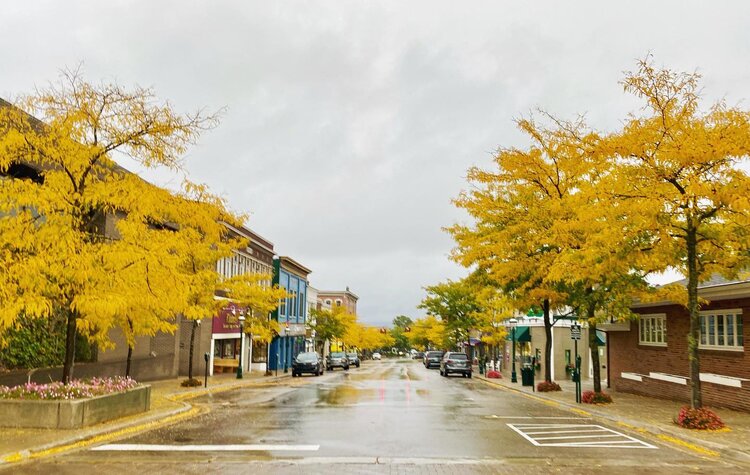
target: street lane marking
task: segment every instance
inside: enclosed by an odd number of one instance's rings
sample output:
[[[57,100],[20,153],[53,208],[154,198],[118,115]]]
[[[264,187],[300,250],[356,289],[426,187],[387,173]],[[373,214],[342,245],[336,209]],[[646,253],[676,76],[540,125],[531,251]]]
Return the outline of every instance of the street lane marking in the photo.
[[[494,419],[515,419],[520,420],[531,419],[554,420],[583,420],[592,419],[589,417],[581,417],[573,416],[569,417],[553,416],[499,416],[494,414],[486,417]]]
[[[657,449],[657,447],[627,435],[599,425],[585,424],[508,424],[506,425],[536,446],[547,447],[633,448]],[[572,435],[563,435],[547,436],[553,434],[563,434],[563,433]]]
[[[274,444],[240,444],[218,445],[175,445],[153,444],[107,444],[90,449],[93,451],[134,451],[165,452],[172,451],[181,452],[204,451],[319,451],[320,445],[296,445]]]

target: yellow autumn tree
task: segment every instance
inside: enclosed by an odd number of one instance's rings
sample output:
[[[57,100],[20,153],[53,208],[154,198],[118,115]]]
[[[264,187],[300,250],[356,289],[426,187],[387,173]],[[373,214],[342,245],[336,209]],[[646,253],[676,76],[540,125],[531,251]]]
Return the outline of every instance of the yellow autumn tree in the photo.
[[[476,288],[476,298],[480,308],[476,316],[477,328],[481,333],[481,338],[482,342],[494,350],[494,359],[499,359],[499,347],[504,344],[507,334],[505,322],[514,315],[513,300],[498,288],[490,285],[484,285]]]
[[[517,308],[541,307],[545,326],[545,381],[551,381],[550,365],[552,338],[551,310],[564,307],[568,296],[563,285],[549,277],[549,268],[553,265],[561,245],[555,233],[555,227],[572,212],[564,198],[577,183],[571,179],[572,174],[562,173],[561,160],[572,166],[582,158],[580,151],[569,143],[565,129],[542,130],[531,120],[520,120],[517,125],[533,142],[528,149],[513,148],[500,150],[495,158],[495,170],[470,169],[468,175],[473,190],[462,193],[453,203],[467,211],[474,221],[472,225],[458,224],[448,228],[457,244],[452,257],[466,267],[475,266],[510,297]],[[585,161],[578,166],[585,169]]]
[[[0,296],[4,303],[0,311],[0,332],[11,325],[19,314],[46,316],[58,311],[66,316],[66,350],[62,380],[67,383],[72,376],[77,331],[106,347],[108,330],[121,321],[132,321],[132,332],[163,330],[177,311],[184,309],[185,296],[189,294],[180,267],[186,265],[182,251],[198,238],[193,235],[211,223],[192,228],[181,212],[182,200],[152,186],[117,165],[115,158],[124,153],[148,168],[180,169],[181,156],[203,131],[217,124],[215,116],[177,114],[169,104],[158,104],[152,90],[137,87],[128,91],[115,84],[89,84],[76,72],[64,72],[60,81],[21,99],[14,106],[0,105],[0,173],[5,179],[0,180],[0,247],[4,272],[0,279]],[[145,312],[133,313],[133,297],[152,299],[143,307]],[[156,319],[145,324],[144,314]]]
[[[424,317],[416,319],[411,326],[411,332],[407,334],[411,345],[422,350],[447,348],[449,344],[446,332],[445,324],[438,318],[433,315],[428,315]]]
[[[716,273],[735,278],[749,263],[750,235],[747,231],[750,225],[750,176],[738,165],[750,155],[750,112],[718,102],[703,111],[699,106],[700,75],[656,68],[648,58],[639,62],[637,70],[626,74],[623,84],[625,90],[644,100],[644,113],[640,116],[632,115],[621,130],[608,136],[602,146],[603,153],[617,162],[617,172],[609,185],[620,205],[634,210],[633,223],[648,234],[650,251],[643,254],[655,271],[674,268],[687,277],[687,285],[676,297],[674,287],[671,296],[686,306],[690,317],[690,328],[687,340],[692,408],[702,407],[699,348],[700,329],[698,285]]]

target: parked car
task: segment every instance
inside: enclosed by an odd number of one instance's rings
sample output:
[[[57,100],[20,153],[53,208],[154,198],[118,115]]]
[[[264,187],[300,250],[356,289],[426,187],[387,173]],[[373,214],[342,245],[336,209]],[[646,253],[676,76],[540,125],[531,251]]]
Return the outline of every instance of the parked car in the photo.
[[[466,354],[458,352],[448,352],[443,357],[440,363],[440,374],[447,377],[452,373],[460,373],[462,376],[470,378],[472,377],[472,367]]]
[[[441,360],[444,354],[444,351],[430,351],[425,354],[424,364],[427,369],[434,367],[440,367]]]
[[[412,358],[415,359],[423,359],[424,357],[424,352],[417,352],[413,354]]]
[[[324,367],[322,359],[317,352],[304,352],[298,354],[292,364],[292,376],[295,377],[300,376],[304,373],[311,373],[318,377],[323,374]]]
[[[375,360],[381,360],[381,354],[378,352],[374,352],[372,355],[372,359]]]
[[[326,370],[331,371],[337,367],[343,368],[345,370],[349,370],[349,363],[346,354],[343,352],[332,352],[327,356],[326,363]]]
[[[359,368],[361,363],[358,354],[355,352],[349,352],[351,353],[347,353],[347,357],[349,365],[353,365]]]

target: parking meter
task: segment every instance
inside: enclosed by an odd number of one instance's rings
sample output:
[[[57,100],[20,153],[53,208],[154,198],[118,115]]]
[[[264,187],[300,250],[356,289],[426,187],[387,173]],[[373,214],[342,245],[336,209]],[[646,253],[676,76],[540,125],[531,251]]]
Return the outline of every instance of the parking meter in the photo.
[[[208,375],[209,369],[208,371],[209,365],[208,366],[209,360],[209,356],[210,356],[208,352],[204,353],[205,368],[204,377],[204,387],[207,387],[207,381]]]

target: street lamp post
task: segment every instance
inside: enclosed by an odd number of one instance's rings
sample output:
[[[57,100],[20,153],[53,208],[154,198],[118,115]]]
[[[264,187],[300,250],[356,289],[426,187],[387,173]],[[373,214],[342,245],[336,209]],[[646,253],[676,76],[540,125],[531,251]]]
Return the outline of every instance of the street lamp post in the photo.
[[[289,345],[289,334],[290,328],[288,322],[285,325],[285,346],[290,347],[284,353],[285,357],[284,366],[284,373],[288,373],[288,360],[289,360],[288,356],[292,354],[293,350],[291,347],[293,344]]]
[[[517,377],[515,361],[516,341],[516,331],[517,319],[510,319],[509,322],[511,326],[512,346],[512,362],[511,383],[517,383]]]
[[[241,379],[243,378],[242,367],[242,358],[244,343],[244,330],[243,326],[244,326],[245,317],[242,312],[238,318],[240,326],[240,349],[239,353],[237,373],[236,378]]]

